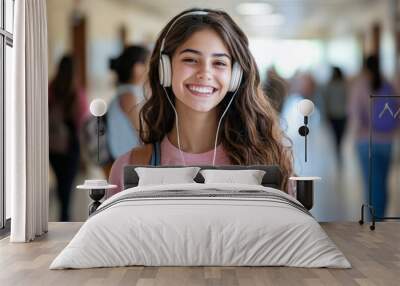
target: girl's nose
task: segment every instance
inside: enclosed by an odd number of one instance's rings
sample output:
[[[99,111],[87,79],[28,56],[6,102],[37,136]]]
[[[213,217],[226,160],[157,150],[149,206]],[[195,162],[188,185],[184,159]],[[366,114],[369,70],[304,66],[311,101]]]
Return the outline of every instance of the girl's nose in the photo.
[[[197,79],[202,80],[211,80],[211,75],[210,77],[209,73],[198,73],[197,75]]]
[[[196,75],[197,79],[202,80],[211,80],[211,73],[210,68],[207,64],[203,64],[200,69],[197,73]]]
[[[211,74],[209,70],[207,69],[203,69],[199,71],[196,75],[197,79],[204,80],[211,80]]]

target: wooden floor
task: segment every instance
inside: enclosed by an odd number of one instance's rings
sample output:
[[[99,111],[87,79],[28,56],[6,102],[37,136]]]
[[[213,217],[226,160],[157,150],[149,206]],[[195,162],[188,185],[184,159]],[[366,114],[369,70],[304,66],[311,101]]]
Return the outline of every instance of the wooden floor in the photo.
[[[368,225],[360,226],[356,223],[323,223],[323,227],[331,238],[343,252],[354,268],[348,270],[332,269],[314,269],[279,267],[132,267],[89,269],[83,270],[48,270],[49,265],[55,257],[66,245],[80,227],[82,223],[49,223],[49,233],[31,243],[24,244],[10,243],[8,237],[0,241],[0,286],[35,285],[66,285],[70,286],[81,285],[133,285],[142,286],[165,285],[169,286],[190,285],[225,285],[229,286],[240,285],[258,286],[265,285],[379,285],[387,286],[400,284],[400,223],[392,222],[378,223],[375,231],[370,231]]]

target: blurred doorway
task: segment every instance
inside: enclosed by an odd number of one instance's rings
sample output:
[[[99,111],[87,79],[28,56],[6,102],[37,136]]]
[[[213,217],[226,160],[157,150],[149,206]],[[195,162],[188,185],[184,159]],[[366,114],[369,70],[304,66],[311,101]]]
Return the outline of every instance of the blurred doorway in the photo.
[[[87,56],[86,53],[86,25],[87,21],[85,16],[81,13],[75,10],[72,14],[71,36],[72,38],[72,55],[74,58],[77,65],[77,71],[78,85],[82,88],[87,88],[86,63]]]

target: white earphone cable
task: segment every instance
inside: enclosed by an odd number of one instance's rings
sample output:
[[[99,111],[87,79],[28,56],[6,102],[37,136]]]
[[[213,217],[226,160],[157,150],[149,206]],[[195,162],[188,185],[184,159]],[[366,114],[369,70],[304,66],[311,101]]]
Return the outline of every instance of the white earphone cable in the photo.
[[[238,90],[237,88],[233,95],[223,113],[220,119],[218,124],[214,143],[214,147],[212,165],[215,166],[216,154],[219,130],[223,119],[235,97]],[[177,134],[177,139],[178,147],[181,157],[184,166],[186,166],[186,164],[183,153],[181,148],[179,130],[179,124],[178,115],[176,110],[172,102],[169,97],[165,87],[163,87],[164,91],[169,102],[175,114]]]
[[[218,135],[220,127],[222,120],[230,106],[233,100],[236,95],[236,94],[239,89],[240,88],[237,88],[234,93],[227,106],[225,110],[221,116],[221,117],[218,124],[216,133],[214,145],[214,149],[212,165],[215,166],[216,154],[217,145],[218,139]]]
[[[166,87],[163,87],[164,91],[169,102],[174,111],[175,115],[176,123],[177,135],[177,139],[178,147],[181,157],[183,165],[184,166],[186,166],[186,164],[183,153],[181,149],[180,141],[179,130],[178,115],[176,110],[170,98],[169,97],[168,93],[165,88]]]

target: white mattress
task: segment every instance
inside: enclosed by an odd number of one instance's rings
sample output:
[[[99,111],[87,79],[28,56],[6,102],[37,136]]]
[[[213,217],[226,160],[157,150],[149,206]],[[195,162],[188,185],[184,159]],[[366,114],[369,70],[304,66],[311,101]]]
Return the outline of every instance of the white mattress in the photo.
[[[350,264],[313,217],[305,209],[301,210],[297,201],[279,190],[260,186],[231,184],[194,184],[137,187],[126,190],[106,200],[100,207],[97,213],[87,220],[72,240],[50,265],[50,269],[108,267],[134,265],[157,266],[272,266],[315,267],[350,268]],[[178,190],[205,193],[213,189],[231,191],[247,190],[262,191],[273,199],[241,196],[213,197],[182,196],[127,199],[130,195],[147,194],[138,192]]]

